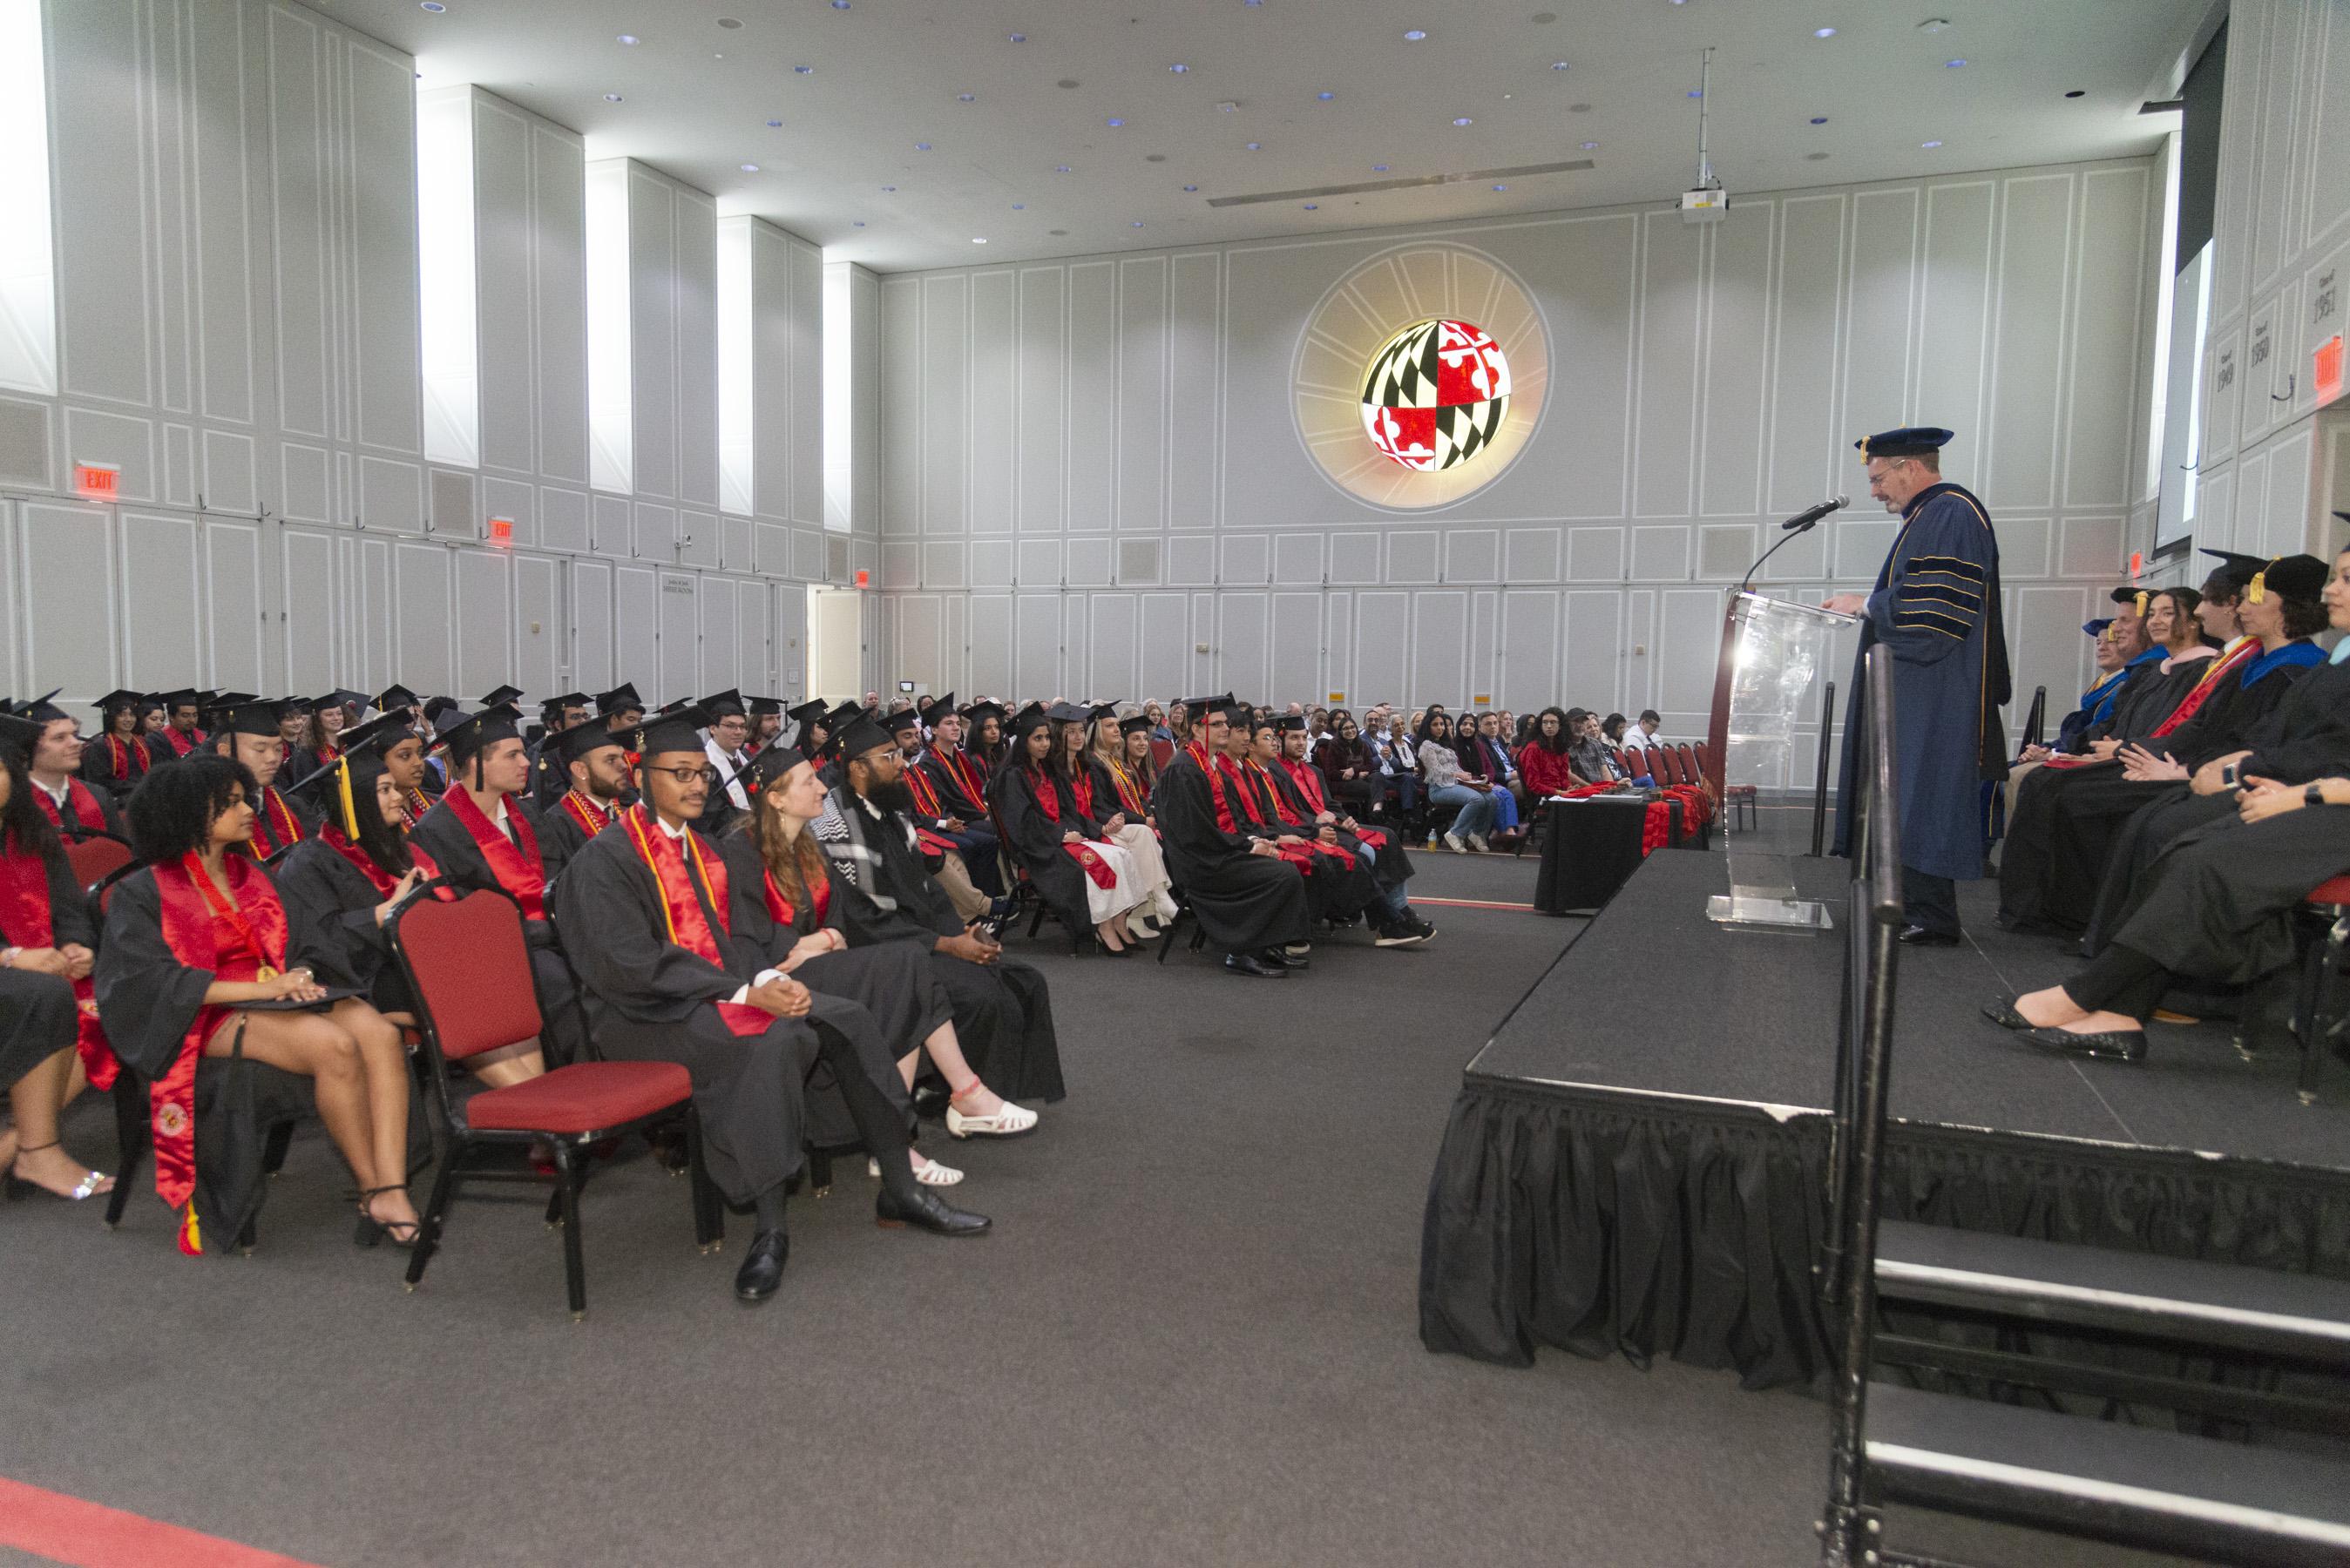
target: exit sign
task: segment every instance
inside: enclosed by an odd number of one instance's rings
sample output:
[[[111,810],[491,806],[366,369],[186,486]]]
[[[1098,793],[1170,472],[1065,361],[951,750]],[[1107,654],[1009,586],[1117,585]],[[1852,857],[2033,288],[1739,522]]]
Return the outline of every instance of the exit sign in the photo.
[[[513,541],[514,528],[514,519],[503,516],[492,516],[487,519],[487,537],[492,544],[510,546]]]
[[[74,471],[75,487],[78,493],[93,500],[110,501],[116,499],[119,493],[120,467],[116,464],[76,462]]]
[[[869,569],[858,568],[854,572],[854,586],[860,590],[869,587]]]

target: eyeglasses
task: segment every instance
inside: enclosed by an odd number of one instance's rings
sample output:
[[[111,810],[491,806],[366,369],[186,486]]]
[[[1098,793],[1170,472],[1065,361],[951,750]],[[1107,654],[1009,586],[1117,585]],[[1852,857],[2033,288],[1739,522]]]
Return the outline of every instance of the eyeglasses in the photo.
[[[650,771],[666,774],[675,780],[681,785],[689,785],[697,781],[706,784],[716,784],[718,777],[717,771],[707,766],[700,767],[681,766],[677,767],[654,767]]]

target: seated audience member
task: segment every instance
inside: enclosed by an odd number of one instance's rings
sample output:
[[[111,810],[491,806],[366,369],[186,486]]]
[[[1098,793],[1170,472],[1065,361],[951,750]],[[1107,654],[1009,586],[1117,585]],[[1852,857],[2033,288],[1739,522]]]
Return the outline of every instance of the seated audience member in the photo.
[[[441,872],[424,848],[411,842],[402,826],[400,799],[376,744],[396,732],[396,720],[380,718],[356,731],[344,754],[296,786],[298,792],[327,804],[327,815],[317,833],[295,846],[276,869],[276,883],[291,929],[300,931],[315,974],[322,985],[366,997],[378,1012],[398,1025],[416,1023],[413,999],[391,950],[387,921],[401,902]],[[466,1060],[467,1073],[492,1086],[507,1086],[538,1075],[546,1070],[539,1045],[533,1040]],[[434,895],[446,900],[457,895],[444,888]]]
[[[1315,923],[1351,924],[1377,899],[1378,889],[1367,867],[1348,848],[1321,836],[1275,784],[1280,763],[1282,723],[1303,722],[1297,715],[1253,722],[1244,738],[1235,735],[1228,745],[1229,780],[1234,786],[1232,797],[1245,815],[1245,829],[1267,839],[1305,873],[1311,920]]]
[[[1409,906],[1407,888],[1414,869],[1400,842],[1332,807],[1322,772],[1307,760],[1304,728],[1294,721],[1284,720],[1277,727],[1280,750],[1269,772],[1285,810],[1281,814],[1284,823],[1295,821],[1320,849],[1334,846],[1347,850],[1360,869],[1368,873],[1375,890],[1370,909],[1378,947],[1416,945],[1435,934],[1435,927],[1420,920]]]
[[[144,867],[114,886],[95,971],[96,1000],[112,1051],[151,1086],[157,1190],[182,1218],[181,1247],[192,1254],[203,1245],[195,1217],[194,1082],[197,1057],[237,1054],[313,1080],[317,1112],[357,1181],[360,1216],[355,1239],[369,1247],[387,1235],[399,1246],[413,1245],[418,1220],[405,1187],[410,1080],[400,1031],[359,996],[331,998],[310,967],[308,934],[293,929],[268,876],[248,854],[259,787],[244,765],[229,757],[195,753],[151,773],[130,798],[129,815],[134,849]]]
[[[736,941],[748,944],[752,959],[773,966],[819,992],[846,996],[870,1011],[898,1060],[902,1081],[910,1095],[921,1056],[927,1054],[948,1086],[947,1127],[951,1136],[1015,1137],[1037,1126],[1037,1113],[1006,1100],[984,1083],[984,1074],[962,1048],[941,966],[953,963],[920,944],[897,940],[851,943],[844,928],[846,900],[835,899],[826,853],[808,826],[825,813],[828,801],[813,767],[788,748],[771,748],[753,769],[754,809],[723,841]],[[916,1179],[927,1185],[953,1185],[962,1174],[910,1150]],[[1057,1064],[1044,1085],[1057,1087]],[[1021,1065],[1016,1049],[1008,1065]]]
[[[1489,849],[1488,834],[1492,830],[1496,808],[1490,790],[1479,790],[1464,781],[1461,759],[1455,748],[1451,719],[1440,708],[1430,707],[1423,722],[1417,749],[1419,767],[1430,805],[1451,808],[1454,815],[1440,834],[1445,846],[1456,853]],[[1437,833],[1433,830],[1426,846],[1433,850],[1437,846]]]
[[[785,1184],[804,1165],[805,1080],[820,1061],[827,1066],[880,1175],[877,1220],[961,1236],[984,1231],[990,1221],[948,1205],[914,1179],[905,1088],[870,1012],[841,998],[818,999],[799,981],[754,961],[733,940],[728,872],[718,850],[695,831],[711,784],[697,711],[689,709],[648,725],[643,733],[637,805],[581,850],[555,884],[556,910],[580,969],[598,1048],[610,1059],[674,1061],[690,1071],[710,1175],[728,1201],[755,1209],[757,1231],[733,1285],[740,1299],[764,1301],[779,1287],[789,1249],[785,1216]]]
[[[162,729],[152,733],[161,742],[160,747],[151,739],[151,754],[157,763],[185,757],[205,746],[208,737],[198,726],[203,706],[211,694],[201,690],[184,689],[163,694],[158,701],[166,722]]]
[[[700,705],[710,722],[705,739],[705,755],[719,782],[710,791],[707,820],[701,825],[705,833],[716,837],[733,819],[749,811],[749,783],[743,777],[752,761],[748,747],[751,726],[747,707],[738,691],[732,690],[702,699]]]
[[[101,1084],[111,1083],[114,1062],[90,1006],[96,933],[55,826],[34,805],[22,753],[41,743],[44,727],[39,722],[0,716],[0,1086],[7,1089],[15,1126],[0,1133],[0,1167],[11,1197],[27,1187],[76,1201],[113,1189],[113,1179],[82,1165],[64,1152],[58,1123],[61,1111],[97,1074]]]
[[[286,750],[280,732],[278,703],[246,701],[215,711],[212,743],[217,752],[238,762],[258,784],[258,795],[253,802],[255,828],[244,851],[265,863],[302,840],[309,831],[303,814],[276,785],[279,778],[291,778],[282,771]]]
[[[1617,712],[1607,715],[1601,722],[1601,736],[1610,746],[1621,751],[1625,747],[1627,728],[1629,722],[1624,714]]]
[[[1349,812],[1369,816],[1378,795],[1379,769],[1369,746],[1364,742],[1354,719],[1341,711],[1334,716],[1335,732],[1312,749],[1312,763],[1320,773],[1328,798]]]
[[[1127,792],[1119,787],[1112,764],[1119,761],[1120,736],[1114,705],[1097,705],[1085,723],[1063,727],[1060,778],[1064,792],[1082,816],[1096,823],[1107,841],[1124,849],[1133,861],[1135,881],[1130,890],[1140,900],[1128,916],[1129,926],[1140,925],[1145,933],[1155,935],[1175,918],[1177,909],[1157,834],[1149,820],[1147,805],[1139,815],[1129,809]]]
[[[608,732],[626,738],[633,735],[644,722],[646,706],[632,682],[623,682],[613,690],[600,694],[596,699],[598,718]]]
[[[1565,794],[1584,781],[1576,779],[1570,757],[1572,740],[1569,731],[1570,715],[1555,706],[1549,706],[1534,716],[1533,735],[1519,753],[1518,765],[1529,795],[1538,800]]]
[[[404,827],[411,831],[434,804],[435,797],[427,794],[422,787],[429,776],[424,740],[409,722],[404,713],[387,713],[400,721],[376,742],[401,799]]]
[[[1484,787],[1493,794],[1495,809],[1494,833],[1513,844],[1521,835],[1520,824],[1523,815],[1523,786],[1508,747],[1502,742],[1498,713],[1488,712],[1472,717],[1464,714],[1455,724],[1456,753],[1461,759],[1463,780],[1472,788]]]
[[[1367,729],[1366,739],[1378,771],[1374,813],[1385,816],[1391,811],[1399,825],[1409,827],[1417,814],[1425,787],[1419,766],[1416,737],[1404,713],[1381,709],[1376,725]]]
[[[142,732],[142,720],[147,700],[135,691],[115,691],[99,699],[101,733],[84,747],[81,777],[109,797],[119,806],[156,760]]]
[[[80,776],[87,746],[79,735],[79,722],[53,703],[54,692],[14,710],[14,716],[39,726],[38,738],[32,743],[28,767],[29,798],[64,840],[74,841],[99,832],[123,838],[127,834],[110,792],[93,787]]]
[[[278,735],[283,746],[278,774],[289,785],[316,773],[324,763],[307,745],[314,717],[312,700],[296,695],[284,698],[277,704]]]
[[[892,714],[888,727],[900,752],[902,781],[910,797],[910,815],[924,842],[925,854],[940,859],[934,876],[963,919],[977,919],[994,911],[994,896],[980,886],[981,876],[999,888],[999,842],[991,819],[965,820],[940,792],[936,774],[927,766],[922,712],[908,709]],[[944,708],[931,707],[942,718],[952,710],[951,693]]]
[[[1625,731],[1622,749],[1638,748],[1648,751],[1667,744],[1660,737],[1661,718],[1655,709],[1643,709],[1636,722],[1627,726]]]
[[[1272,842],[1249,832],[1227,763],[1232,732],[1248,722],[1246,709],[1229,695],[1187,701],[1194,739],[1180,750],[1160,774],[1153,796],[1154,812],[1172,868],[1207,940],[1222,950],[1228,971],[1258,978],[1282,978],[1310,961],[1310,913],[1302,873]]]
[[[413,829],[413,840],[426,850],[451,884],[462,891],[494,888],[514,898],[523,917],[546,1033],[541,1042],[548,1063],[556,1065],[590,1060],[578,989],[556,929],[549,922],[546,894],[565,863],[548,857],[549,842],[536,811],[521,796],[529,781],[529,765],[517,726],[519,713],[509,703],[463,717],[450,716],[441,732],[447,747],[454,782]]]
[[[557,866],[567,864],[587,842],[607,829],[623,809],[631,787],[624,740],[598,724],[580,722],[547,738],[546,755],[561,772],[568,787],[540,813],[543,859]]]
[[[1576,708],[1568,715],[1573,737],[1568,753],[1572,774],[1586,784],[1604,784],[1627,782],[1629,777],[1625,767],[1619,766],[1605,743],[1600,729],[1598,714]],[[1653,776],[1648,776],[1644,787],[1653,787]]]
[[[1159,770],[1152,749],[1152,724],[1147,712],[1122,717],[1114,726],[1105,722],[1096,726],[1096,757],[1114,790],[1119,811],[1129,820],[1157,832],[1150,800]],[[1174,906],[1170,902],[1163,912],[1171,919]]]
[[[2044,1049],[2065,1054],[2135,1061],[2147,1054],[2146,1024],[2171,986],[2182,980],[2250,985],[2293,963],[2295,950],[2291,922],[2314,886],[2350,870],[2350,777],[2335,776],[2293,786],[2256,776],[2238,794],[2234,816],[2175,837],[2150,863],[2111,940],[2071,980],[1985,1008],[1986,1014]]]
[[[959,919],[925,865],[912,826],[903,814],[908,797],[894,748],[849,758],[823,813],[810,827],[828,858],[832,895],[838,902],[840,926],[853,946],[874,942],[906,942],[931,952],[932,975],[944,986],[953,1007],[957,1033],[965,1056],[993,1085],[1023,1101],[1056,1102],[1064,1094],[1049,990],[1042,971],[1007,957],[985,924]]]
[[[2024,779],[2038,767],[2057,757],[2076,758],[2091,754],[2098,741],[2113,727],[2125,698],[2135,705],[2149,687],[2160,685],[2158,668],[2165,650],[2152,647],[2133,658],[2114,633],[2116,623],[2103,618],[2084,623],[2084,632],[2095,639],[2093,660],[2099,676],[2081,696],[2079,706],[2060,722],[2058,732],[2051,743],[2023,745],[2011,767],[2003,787],[2010,815]],[[2117,742],[2100,754],[2109,755],[2119,747]],[[2151,618],[2137,624],[2150,627]]]
[[[2019,789],[2000,864],[2001,922],[2012,929],[2043,923],[2076,931],[2088,925],[2116,838],[2132,816],[2148,805],[2169,803],[2193,793],[2191,780],[2210,763],[2206,789],[2218,789],[2221,760],[2241,752],[2251,731],[2281,704],[2294,683],[2326,657],[2309,639],[2329,624],[2320,596],[2330,574],[2324,563],[2303,554],[2269,562],[2223,552],[2219,554],[2241,594],[2234,610],[2243,639],[2206,667],[2208,672],[2145,742],[2123,747],[2111,763],[2040,768]]]
[[[1055,916],[1074,936],[1092,929],[1103,950],[1122,954],[1139,945],[1139,938],[1128,928],[1127,915],[1145,903],[1135,864],[1123,846],[1107,840],[1101,822],[1077,809],[1067,762],[1070,742],[1063,737],[1070,728],[1081,731],[1087,711],[1064,704],[1054,711],[1025,715],[1014,726],[1012,743],[1017,761],[1007,764],[997,776],[993,796],[1005,836],[1004,844]]]

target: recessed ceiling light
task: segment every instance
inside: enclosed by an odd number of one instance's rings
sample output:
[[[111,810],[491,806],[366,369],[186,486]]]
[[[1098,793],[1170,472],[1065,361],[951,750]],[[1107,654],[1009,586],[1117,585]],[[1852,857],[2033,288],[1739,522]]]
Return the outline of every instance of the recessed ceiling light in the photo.
[[[1056,82],[1056,87],[1063,89],[1075,89],[1081,85],[1079,81],[1074,78],[1063,78]]]
[[[1406,31],[1403,36],[1406,40],[1414,42],[1424,41],[1428,36],[1425,30],[1416,28]]]
[[[1963,58],[1955,58],[1945,62],[1945,68],[1952,69],[1964,67],[1969,62]]]
[[[1568,106],[1568,112],[1573,113],[1586,113],[1591,111],[1592,106],[1588,103],[1576,103]]]
[[[1594,140],[1587,140],[1580,144],[1583,151],[1596,151],[1600,146],[1600,142]]]
[[[895,193],[899,188],[894,185],[885,185],[880,188],[883,193]]]
[[[1318,210],[1318,203],[1311,202],[1304,203],[1304,210],[1310,211]]]
[[[1814,29],[1814,35],[1815,38],[1825,39],[1835,36],[1837,30],[1833,26],[1822,26]]]
[[[1333,91],[1324,90],[1316,93],[1317,100],[1326,102],[1334,100],[1336,95]]]
[[[831,0],[832,7],[837,10],[845,11],[850,9],[851,0]]]
[[[1548,25],[1556,21],[1557,17],[1555,13],[1544,11],[1534,14],[1530,19],[1534,25]]]
[[[617,42],[625,46],[636,46],[639,41],[637,36],[623,34],[617,36]]]
[[[1146,155],[1146,161],[1156,163],[1163,163],[1168,160],[1165,154],[1153,154]]]
[[[437,14],[445,11],[446,5],[440,0],[421,0],[421,7],[429,12]]]
[[[1105,123],[1111,128],[1121,128],[1125,123],[1122,118],[1115,117],[1108,117]]]
[[[1236,112],[1239,106],[1237,101],[1227,100],[1220,102],[1215,106],[1219,112]]]
[[[1810,118],[1809,124],[1815,126],[1825,125],[1829,122],[1827,116],[1817,116]]]
[[[1187,192],[1197,192],[1200,188],[1195,184],[1188,184],[1182,187],[1183,191]]]
[[[1507,192],[1508,186],[1503,183],[1497,183],[1492,187],[1494,192]]]
[[[1469,117],[1456,117],[1451,122],[1454,127],[1467,127],[1473,123],[1472,119]]]
[[[975,94],[965,92],[958,95],[958,100],[966,103],[975,102]]]
[[[784,123],[778,119],[770,119],[765,121],[766,126],[771,129],[780,129]]]
[[[1690,89],[1686,95],[1689,99],[1701,99],[1703,95],[1702,89]]]
[[[1262,143],[1254,141],[1251,141],[1246,144],[1246,149],[1253,151],[1262,151]]]
[[[918,142],[914,144],[916,151],[929,151],[932,150],[932,144],[926,142]]]
[[[860,229],[868,226],[864,221],[853,221],[853,226]]]
[[[1383,172],[1388,171],[1390,165],[1384,163],[1372,165],[1373,171]]]
[[[1016,33],[1007,35],[1007,41],[1014,44],[1024,44],[1027,41],[1025,34]]]
[[[1551,68],[1555,71],[1566,71],[1569,67],[1569,62],[1562,60],[1553,63]]]
[[[717,26],[723,29],[733,30],[741,28],[743,25],[740,18],[731,17],[719,17],[717,21]]]
[[[1814,151],[1805,155],[1806,161],[1815,161],[1828,160],[1829,154],[1825,151]]]
[[[987,239],[984,237],[974,236],[971,242],[975,244],[984,244],[988,243]]]
[[[798,64],[793,67],[795,74],[805,75],[812,74],[814,68],[811,65]]]
[[[1131,226],[1137,228],[1144,226],[1143,221],[1137,220],[1132,222]]]
[[[760,171],[760,165],[746,162],[739,166],[742,171],[748,173],[755,173]]]
[[[1921,149],[1928,150],[1939,149],[1944,145],[1940,140],[1929,140],[1920,143]]]
[[[2070,89],[2064,96],[2068,99],[2077,99],[2085,96],[2085,89]]]
[[[1064,165],[1058,165],[1055,167],[1055,172],[1065,174],[1072,171],[1071,166]]]
[[[1191,67],[1186,63],[1173,63],[1168,67],[1172,74],[1187,74]]]
[[[617,93],[608,93],[603,95],[606,101],[616,103],[623,101],[623,96]]]
[[[1068,232],[1065,229],[1056,229],[1048,230],[1049,234],[1055,236],[1066,236]]]

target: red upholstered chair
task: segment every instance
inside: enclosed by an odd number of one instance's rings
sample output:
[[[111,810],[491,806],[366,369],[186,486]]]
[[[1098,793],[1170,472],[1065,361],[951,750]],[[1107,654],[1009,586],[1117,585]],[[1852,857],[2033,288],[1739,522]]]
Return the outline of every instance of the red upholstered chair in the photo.
[[[1626,747],[1619,753],[1619,759],[1628,776],[1636,778],[1643,776],[1655,777],[1660,787],[1665,782],[1656,772],[1645,749],[1638,747]]]
[[[1155,739],[1150,742],[1150,752],[1155,768],[1161,771],[1165,769],[1175,754],[1175,746],[1171,741]]]
[[[1724,779],[1721,797],[1722,805],[1734,814],[1742,814],[1745,826],[1751,830],[1754,827],[1758,789],[1752,784],[1732,784]],[[1700,742],[1694,747],[1693,755],[1700,776],[1710,773],[1713,761],[1708,743]]]
[[[543,1142],[552,1149],[570,1309],[575,1320],[584,1315],[586,1298],[578,1197],[588,1171],[587,1147],[597,1141],[681,1118],[684,1124],[696,1239],[705,1252],[717,1247],[723,1231],[719,1199],[705,1169],[689,1072],[681,1064],[659,1062],[581,1062],[508,1087],[481,1090],[461,1103],[452,1092],[450,1064],[533,1039],[543,1026],[518,905],[502,890],[480,889],[451,902],[412,897],[388,922],[393,949],[410,982],[435,1094],[450,1135],[405,1279],[411,1292],[425,1273],[461,1179],[536,1181],[536,1172],[466,1168],[481,1151]]]
[[[65,845],[65,852],[78,886],[88,891],[94,889],[112,874],[131,863],[133,857],[128,844],[109,835],[96,832]]]

